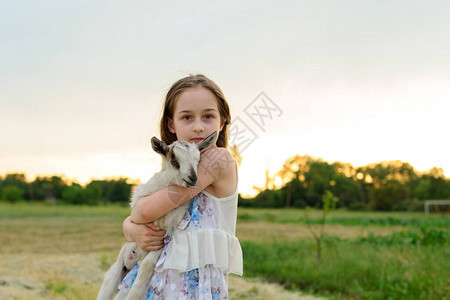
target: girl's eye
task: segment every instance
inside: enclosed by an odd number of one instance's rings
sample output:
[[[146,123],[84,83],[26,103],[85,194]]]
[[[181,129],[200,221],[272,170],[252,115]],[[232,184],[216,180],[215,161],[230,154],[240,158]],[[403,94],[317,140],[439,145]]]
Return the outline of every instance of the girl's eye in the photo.
[[[190,120],[191,118],[191,116],[187,115],[186,115],[181,118],[184,120]]]
[[[209,114],[207,115],[205,115],[205,119],[212,119],[215,117],[213,115]]]

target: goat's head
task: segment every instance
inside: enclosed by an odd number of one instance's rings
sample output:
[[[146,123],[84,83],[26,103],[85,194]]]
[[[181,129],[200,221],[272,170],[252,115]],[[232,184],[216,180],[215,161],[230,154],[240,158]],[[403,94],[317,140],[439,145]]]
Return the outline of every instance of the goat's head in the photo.
[[[197,144],[193,144],[183,141],[176,141],[168,146],[162,141],[154,137],[151,140],[153,150],[158,153],[163,157],[163,169],[165,172],[169,172],[168,176],[170,176],[172,183],[182,186],[189,187],[195,186],[197,183],[197,170],[200,159],[200,152],[210,146],[215,140],[217,132],[214,132]]]

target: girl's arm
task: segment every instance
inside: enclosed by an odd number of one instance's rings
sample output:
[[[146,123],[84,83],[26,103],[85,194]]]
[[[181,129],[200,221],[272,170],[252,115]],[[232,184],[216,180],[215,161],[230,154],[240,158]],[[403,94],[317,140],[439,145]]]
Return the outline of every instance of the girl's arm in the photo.
[[[165,231],[160,229],[152,223],[146,224],[144,225],[140,224],[136,224],[132,222],[130,217],[127,217],[123,223],[123,232],[126,239],[130,242],[136,242],[138,246],[142,249],[146,251],[155,251],[160,249],[164,246],[163,240],[164,234],[165,236]]]
[[[131,219],[134,223],[141,224],[152,222],[164,215],[175,208],[188,201],[203,190],[210,185],[219,183],[221,179],[227,176],[230,172],[234,172],[235,161],[230,152],[225,148],[220,148],[216,147],[208,150],[201,154],[201,160],[198,169],[198,180],[196,186],[189,188],[173,185],[161,189],[151,195],[140,198],[131,213]]]

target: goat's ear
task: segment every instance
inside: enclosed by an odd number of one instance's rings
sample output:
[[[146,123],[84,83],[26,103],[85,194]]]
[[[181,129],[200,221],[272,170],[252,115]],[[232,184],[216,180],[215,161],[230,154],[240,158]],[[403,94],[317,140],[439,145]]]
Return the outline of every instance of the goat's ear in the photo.
[[[204,139],[199,143],[198,142],[197,146],[200,152],[207,148],[214,142],[217,135],[217,131],[214,131],[214,132]]]
[[[151,142],[153,150],[158,153],[162,155],[162,156],[166,156],[168,152],[168,146],[162,141],[155,137],[152,137]]]

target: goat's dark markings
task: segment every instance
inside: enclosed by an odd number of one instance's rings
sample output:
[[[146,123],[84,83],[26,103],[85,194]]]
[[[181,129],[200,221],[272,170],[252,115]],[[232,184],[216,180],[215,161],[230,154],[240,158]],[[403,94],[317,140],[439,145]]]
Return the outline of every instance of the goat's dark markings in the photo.
[[[167,155],[168,148],[166,144],[162,142],[155,137],[154,136],[151,140],[153,150],[162,155]]]
[[[170,161],[173,166],[177,169],[181,168],[180,167],[180,165],[173,151],[173,148],[171,148],[169,154]]]

